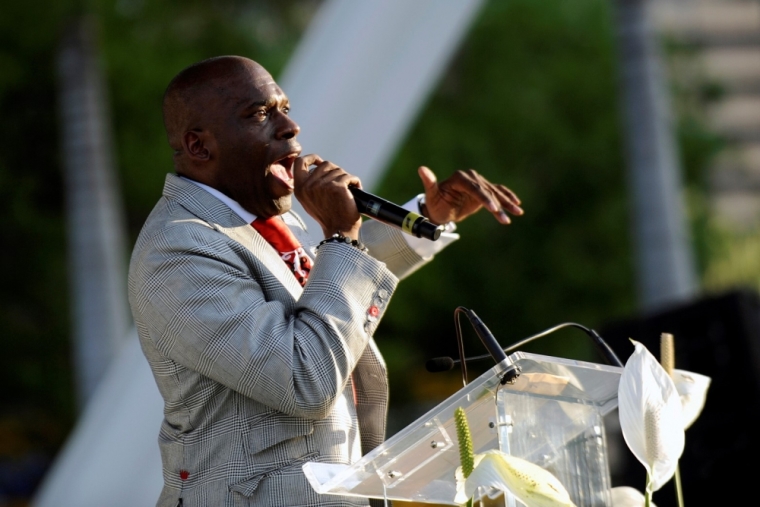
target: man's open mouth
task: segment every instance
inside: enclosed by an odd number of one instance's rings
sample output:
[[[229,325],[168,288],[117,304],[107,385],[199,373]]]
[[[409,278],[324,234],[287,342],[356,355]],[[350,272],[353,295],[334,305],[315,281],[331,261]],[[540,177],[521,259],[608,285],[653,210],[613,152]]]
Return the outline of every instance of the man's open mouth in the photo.
[[[294,153],[272,163],[270,167],[270,173],[291,190],[294,188],[293,183],[293,166],[296,156]]]

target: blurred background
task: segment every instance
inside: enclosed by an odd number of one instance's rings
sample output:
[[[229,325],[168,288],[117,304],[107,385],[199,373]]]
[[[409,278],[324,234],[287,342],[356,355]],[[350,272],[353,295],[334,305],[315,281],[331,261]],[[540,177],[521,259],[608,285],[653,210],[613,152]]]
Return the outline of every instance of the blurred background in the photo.
[[[354,97],[342,96],[343,105],[370,104],[353,110],[368,126],[354,144],[382,139],[365,168],[355,154],[332,159],[371,183],[371,191],[400,203],[422,190],[415,169],[426,164],[441,177],[471,167],[517,192],[527,213],[505,228],[484,212],[459,225],[462,238],[400,286],[376,337],[389,366],[391,393],[389,437],[462,386],[460,370],[434,374],[424,370],[427,358],[457,354],[454,311],[459,305],[474,309],[504,346],[562,322],[573,321],[600,331],[624,362],[633,349],[627,337],[642,341],[656,355],[660,332],[676,335],[676,367],[708,375],[714,379],[703,416],[688,430],[682,468],[686,502],[693,506],[728,500],[733,493],[715,482],[745,480],[735,462],[760,446],[755,435],[760,387],[760,95],[760,4],[755,0],[522,0],[440,1],[434,10],[407,12],[396,1],[283,0],[151,1],[143,0],[40,0],[6,3],[0,21],[0,184],[3,234],[0,317],[4,345],[0,360],[0,507],[47,506],[41,490],[64,491],[52,476],[68,444],[67,478],[96,450],[82,424],[115,427],[102,406],[123,407],[113,365],[135,340],[126,303],[126,264],[134,241],[173,167],[161,120],[161,96],[170,79],[185,66],[214,55],[235,54],[255,59],[271,71],[293,102],[292,117],[302,125],[305,152],[344,153],[307,137],[305,124],[319,126],[319,120],[298,117],[312,89],[354,85]],[[522,348],[530,352],[603,363],[586,335],[566,328]],[[397,25],[411,45],[404,51],[395,35],[373,41],[376,52],[396,41],[392,52],[362,60],[360,22]],[[644,488],[643,469],[619,442],[610,457],[613,484]],[[373,113],[401,109],[390,136]],[[476,335],[462,324],[467,355],[484,353]],[[304,79],[321,58],[333,65],[322,81]],[[354,54],[325,50],[334,32]],[[148,446],[155,445],[161,410],[147,429]],[[471,379],[492,365],[485,361],[469,365]],[[118,477],[124,462],[112,455],[112,468],[103,472]],[[127,426],[117,436],[126,447],[135,437]],[[360,80],[375,73],[393,77],[394,88],[380,79]],[[671,493],[656,494],[659,506],[673,505]],[[148,505],[121,498],[108,505]],[[325,51],[315,57],[303,41]],[[97,397],[108,377],[111,390]]]

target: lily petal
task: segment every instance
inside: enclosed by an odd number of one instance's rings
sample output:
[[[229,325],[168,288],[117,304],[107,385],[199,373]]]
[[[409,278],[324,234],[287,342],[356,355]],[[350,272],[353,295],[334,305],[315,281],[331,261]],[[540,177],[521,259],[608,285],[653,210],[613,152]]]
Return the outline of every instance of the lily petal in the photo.
[[[711,378],[703,375],[678,369],[673,369],[673,380],[677,391],[680,396],[683,411],[684,429],[689,428],[701,413],[704,407],[707,391],[711,382]]]
[[[620,380],[618,394],[620,424],[624,438],[630,450],[645,467],[650,478],[650,483],[646,485],[648,491],[657,491],[672,478],[684,448],[684,432],[681,402],[673,381],[654,357],[641,343],[631,340],[635,347],[634,353],[629,357]]]
[[[469,498],[465,492],[465,483],[466,483],[461,465],[455,469],[456,488],[457,492],[454,501],[459,504],[463,504],[467,502]],[[475,469],[482,460],[485,454],[475,454],[473,460],[473,465]]]
[[[456,488],[456,494],[454,500],[455,504],[461,505],[465,504],[469,500],[465,493],[465,481],[462,470],[461,465],[455,470]]]
[[[568,493],[560,481],[551,473],[539,466],[525,460],[504,453],[498,450],[490,450],[475,456],[476,467],[465,482],[464,495],[465,501],[474,495],[478,487],[495,488],[504,491],[508,490],[529,507],[575,507]]]
[[[626,486],[612,488],[610,491],[612,507],[644,507],[645,503],[645,497],[641,492],[634,488]],[[657,507],[654,503],[650,501],[650,507]]]

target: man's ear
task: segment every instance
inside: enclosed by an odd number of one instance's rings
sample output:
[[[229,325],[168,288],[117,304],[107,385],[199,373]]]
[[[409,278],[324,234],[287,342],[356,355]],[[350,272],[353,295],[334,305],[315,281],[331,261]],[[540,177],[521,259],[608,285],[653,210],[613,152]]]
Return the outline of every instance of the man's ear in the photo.
[[[182,137],[182,143],[184,151],[190,159],[196,162],[206,162],[211,159],[215,148],[215,143],[212,135],[207,130],[189,130],[184,133]]]

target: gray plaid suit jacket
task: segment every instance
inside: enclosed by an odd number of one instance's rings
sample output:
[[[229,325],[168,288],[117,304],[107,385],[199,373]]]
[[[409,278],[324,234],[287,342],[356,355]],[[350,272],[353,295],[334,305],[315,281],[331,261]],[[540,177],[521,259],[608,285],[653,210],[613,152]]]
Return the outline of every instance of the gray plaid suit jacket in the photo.
[[[306,285],[302,288],[274,249],[254,229],[215,197],[192,183],[169,174],[161,198],[147,220],[134,247],[129,270],[129,300],[143,350],[165,402],[164,418],[158,435],[163,464],[164,487],[157,503],[158,507],[277,506],[351,506],[368,504],[365,499],[315,494],[300,468],[306,461],[352,463],[384,440],[387,399],[387,380],[384,362],[372,337],[398,281],[424,264],[396,229],[373,221],[362,225],[362,238],[372,255],[332,242],[321,247]],[[308,245],[303,223],[294,213],[283,216],[304,243]],[[375,317],[368,311],[374,304],[381,312]]]

